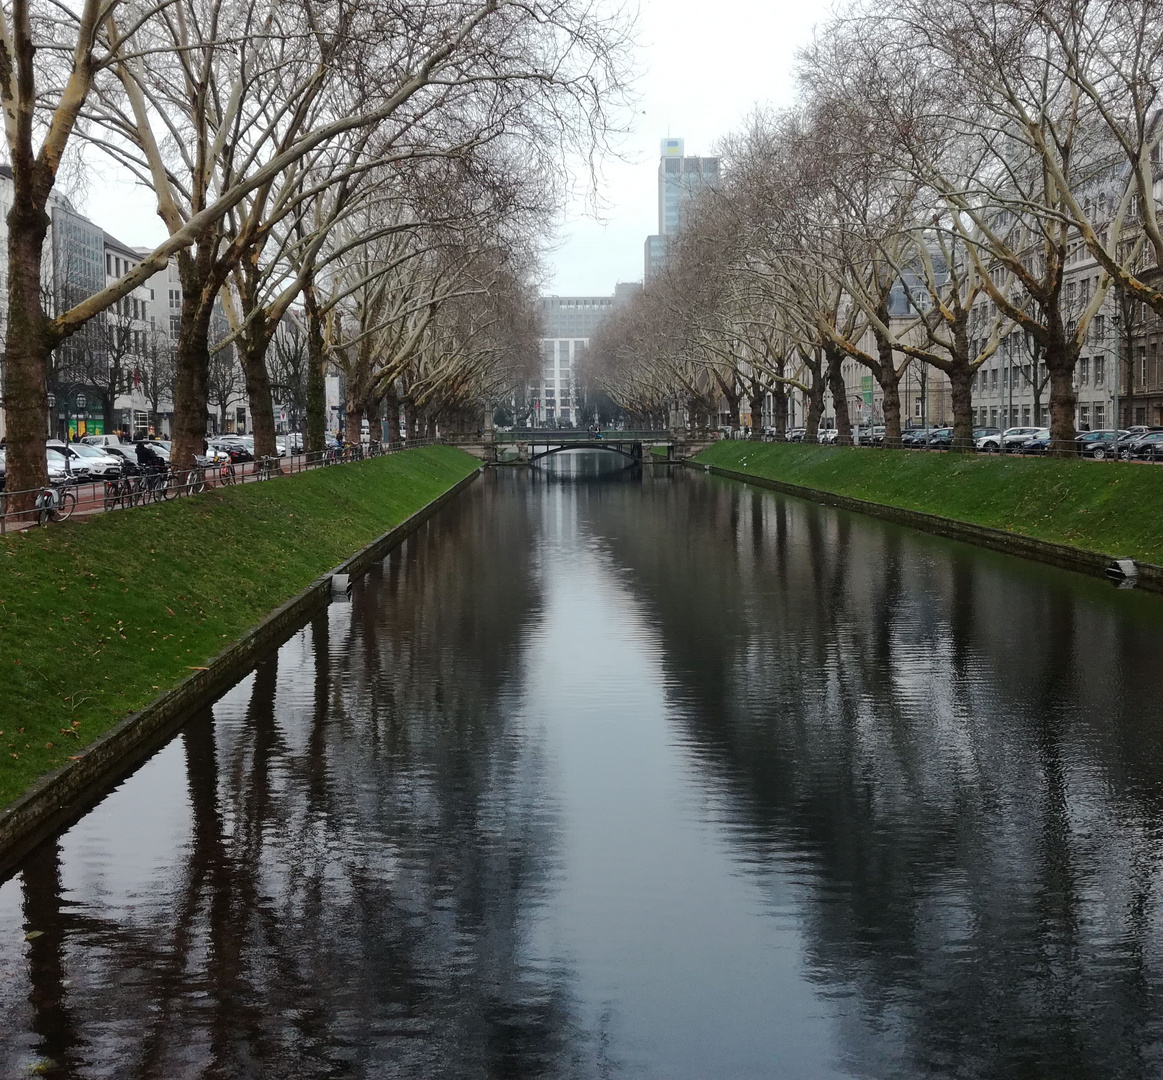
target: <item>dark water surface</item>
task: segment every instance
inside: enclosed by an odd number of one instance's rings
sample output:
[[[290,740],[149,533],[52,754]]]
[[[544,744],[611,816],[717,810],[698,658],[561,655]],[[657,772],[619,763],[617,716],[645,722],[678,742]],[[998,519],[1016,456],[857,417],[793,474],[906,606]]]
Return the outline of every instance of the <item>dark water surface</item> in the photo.
[[[568,455],[549,470],[489,474],[202,715],[66,834],[42,846],[0,890],[0,1076],[118,1077],[697,1078],[779,1077],[1142,1078],[1163,1076],[1163,600],[684,471],[599,473],[600,456]]]

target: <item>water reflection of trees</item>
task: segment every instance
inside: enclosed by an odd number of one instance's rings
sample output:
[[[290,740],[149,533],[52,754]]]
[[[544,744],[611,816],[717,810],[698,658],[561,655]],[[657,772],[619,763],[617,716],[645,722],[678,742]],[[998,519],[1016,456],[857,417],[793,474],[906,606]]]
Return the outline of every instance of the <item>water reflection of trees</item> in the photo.
[[[1159,912],[1163,813],[1163,706],[1153,689],[1163,631],[1157,599],[1116,596],[1105,585],[765,493],[682,474],[644,481],[654,507],[647,516],[638,500],[606,501],[590,517],[657,619],[680,722],[702,774],[724,799],[748,867],[788,866],[801,885],[810,964],[829,995],[852,996],[844,1031],[849,1066],[859,1075],[1134,1077],[1158,1076],[1163,1058],[1163,920]],[[671,532],[643,527],[648,518]]]
[[[42,931],[29,945],[30,1042],[48,1075],[188,1076],[570,1076],[579,1055],[571,1025],[568,971],[531,967],[525,941],[555,858],[557,825],[534,738],[514,728],[509,711],[522,635],[538,601],[529,510],[511,499],[499,510],[487,482],[423,530],[355,589],[350,604],[335,604],[256,671],[248,685],[182,731],[189,823],[149,894],[116,904],[117,857],[90,869],[93,895],[71,895],[61,884],[61,867],[82,856],[68,840],[43,846],[21,872],[27,922]]]

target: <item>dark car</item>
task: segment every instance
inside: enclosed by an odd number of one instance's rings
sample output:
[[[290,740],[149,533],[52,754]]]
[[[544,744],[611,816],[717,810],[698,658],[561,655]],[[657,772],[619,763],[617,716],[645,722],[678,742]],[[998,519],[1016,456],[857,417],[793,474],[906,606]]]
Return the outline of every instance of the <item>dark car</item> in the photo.
[[[208,444],[210,448],[225,454],[229,457],[231,464],[239,464],[253,462],[254,458],[245,445],[239,442],[227,441],[210,441]]]
[[[931,429],[923,445],[929,450],[948,450],[952,447],[954,430],[951,426]]]
[[[1112,429],[1089,431],[1076,434],[1075,442],[1078,453],[1082,456],[1101,460],[1111,456],[1116,439],[1121,438],[1126,432],[1116,432]]]
[[[927,427],[908,428],[901,434],[901,443],[902,447],[913,448],[924,446],[930,433],[935,429]]]
[[[1140,436],[1125,446],[1120,446],[1120,457],[1125,460],[1134,459],[1153,461],[1163,460],[1163,430],[1156,430]]]
[[[1118,456],[1123,460],[1131,460],[1137,457],[1136,449],[1138,445],[1150,436],[1156,434],[1163,433],[1163,427],[1134,426],[1129,428],[1120,436],[1117,446]]]
[[[1049,452],[1051,437],[1048,430],[1040,433],[1027,441],[1021,451],[1027,454],[1044,454]]]

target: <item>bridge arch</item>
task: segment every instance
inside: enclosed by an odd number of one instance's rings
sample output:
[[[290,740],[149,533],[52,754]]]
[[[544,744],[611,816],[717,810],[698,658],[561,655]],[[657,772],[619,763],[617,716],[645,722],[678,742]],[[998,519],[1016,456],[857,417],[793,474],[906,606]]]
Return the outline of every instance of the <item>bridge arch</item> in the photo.
[[[529,464],[568,450],[583,449],[599,450],[617,454],[626,458],[633,463],[639,463],[643,460],[641,453],[635,454],[621,445],[595,441],[591,442],[574,442],[558,445],[551,445],[547,449],[529,456]],[[642,444],[636,444],[640,449]]]

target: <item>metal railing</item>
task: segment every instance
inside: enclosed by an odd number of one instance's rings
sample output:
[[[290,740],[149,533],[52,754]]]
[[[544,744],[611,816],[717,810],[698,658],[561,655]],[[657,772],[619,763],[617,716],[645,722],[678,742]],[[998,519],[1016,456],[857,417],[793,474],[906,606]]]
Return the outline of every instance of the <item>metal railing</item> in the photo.
[[[440,444],[440,437],[395,442],[348,445],[311,453],[299,452],[242,463],[201,458],[194,468],[174,471],[168,467],[103,479],[87,479],[76,477],[53,481],[45,488],[16,491],[0,490],[0,534],[67,519],[72,514],[83,516],[124,509],[201,494],[214,488],[267,481],[272,478],[379,457],[409,449]],[[15,510],[23,501],[31,504],[31,509]]]
[[[580,429],[563,429],[544,428],[540,429],[516,429],[496,433],[496,442],[505,444],[516,443],[560,444],[572,442],[623,441],[667,442],[673,439],[673,433],[667,430],[649,431],[629,431],[613,429],[603,429],[597,432]]]

